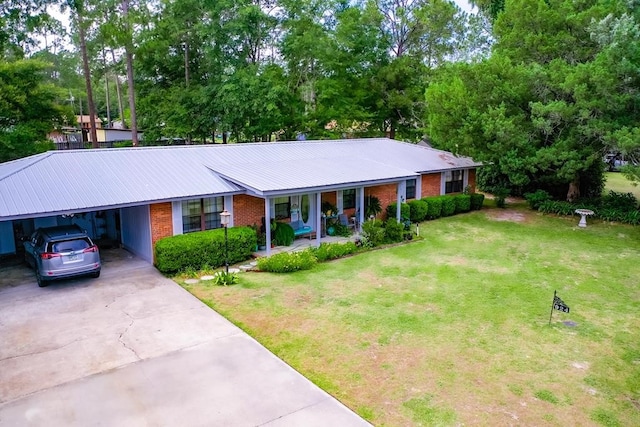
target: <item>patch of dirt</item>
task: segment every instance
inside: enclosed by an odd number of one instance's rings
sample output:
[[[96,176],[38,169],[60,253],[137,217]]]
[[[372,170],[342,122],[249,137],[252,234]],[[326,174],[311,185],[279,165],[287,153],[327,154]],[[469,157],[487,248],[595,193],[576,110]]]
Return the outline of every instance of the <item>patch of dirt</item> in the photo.
[[[501,210],[495,210],[487,211],[486,214],[488,218],[497,221],[503,221],[520,222],[518,223],[526,222],[528,218],[523,212],[517,211],[504,210],[500,209]]]

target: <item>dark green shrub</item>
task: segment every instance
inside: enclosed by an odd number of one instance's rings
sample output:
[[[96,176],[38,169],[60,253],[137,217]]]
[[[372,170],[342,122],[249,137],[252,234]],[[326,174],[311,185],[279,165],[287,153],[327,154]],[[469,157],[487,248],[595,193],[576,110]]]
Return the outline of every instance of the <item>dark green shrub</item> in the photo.
[[[277,222],[273,238],[274,241],[277,246],[287,246],[291,245],[295,238],[295,233],[292,227],[287,223]]]
[[[170,274],[189,269],[200,270],[205,266],[216,268],[225,264],[225,246],[224,229],[216,229],[167,237],[157,241],[155,247],[155,267],[164,274]],[[256,232],[249,227],[233,227],[228,229],[228,256],[230,264],[244,261],[250,258],[256,245]]]
[[[465,194],[462,194],[454,196],[455,202],[455,213],[459,213],[468,212],[471,210],[471,199],[470,195]]]
[[[257,266],[260,270],[269,272],[280,273],[292,272],[302,270],[312,269],[317,262],[316,258],[310,249],[298,252],[283,252],[267,257],[258,258],[257,262]]]
[[[632,211],[638,209],[638,201],[633,193],[621,193],[613,191],[609,191],[609,194],[601,198],[601,202],[604,207],[617,209],[627,211]]]
[[[531,209],[538,210],[540,204],[548,200],[551,200],[551,196],[548,192],[544,190],[539,189],[532,193],[527,193],[524,195]]]
[[[334,230],[333,233],[334,236],[338,236],[347,237],[351,236],[352,232],[352,229],[345,225],[343,225],[338,222],[337,222],[332,225],[332,226]]]
[[[431,220],[439,218],[442,216],[442,200],[439,196],[437,197],[430,197],[422,200],[426,201],[428,206],[427,219],[431,219]]]
[[[397,222],[396,218],[391,218],[386,221],[384,225],[384,234],[385,242],[390,243],[402,242],[404,238],[403,234],[405,230],[405,225],[401,222]]]
[[[215,285],[222,286],[227,286],[232,285],[238,282],[238,277],[236,273],[230,273],[232,272],[227,273],[226,271],[219,271],[214,274],[213,281]]]
[[[500,208],[505,208],[506,204],[506,199],[509,195],[510,194],[510,190],[508,188],[504,187],[497,187],[494,191],[494,195],[496,203],[496,206]]]
[[[561,215],[573,215],[576,208],[576,206],[568,202],[564,201],[560,201],[548,200],[540,204],[539,211],[545,213],[551,213]]]
[[[411,222],[420,222],[425,220],[427,216],[428,210],[428,203],[421,199],[419,200],[412,200],[408,202],[410,209],[410,218]]]
[[[340,258],[353,253],[357,252],[357,245],[353,242],[348,242],[344,243],[322,243],[319,247],[311,249],[313,254],[314,254],[319,262],[323,262],[329,260]]]
[[[382,220],[366,220],[362,225],[362,245],[369,248],[377,246],[384,243],[385,235]]]
[[[442,211],[441,216],[446,217],[446,216],[450,216],[455,214],[456,206],[456,204],[454,196],[448,196],[444,195],[446,196],[440,196],[440,198],[442,202]]]
[[[474,210],[479,210],[482,208],[484,201],[485,198],[484,194],[478,193],[474,193],[470,195],[471,201],[471,209]]]
[[[401,203],[401,221],[410,220],[410,208],[409,204],[405,203]],[[393,202],[387,206],[386,212],[387,214],[387,219],[396,219],[397,203]]]

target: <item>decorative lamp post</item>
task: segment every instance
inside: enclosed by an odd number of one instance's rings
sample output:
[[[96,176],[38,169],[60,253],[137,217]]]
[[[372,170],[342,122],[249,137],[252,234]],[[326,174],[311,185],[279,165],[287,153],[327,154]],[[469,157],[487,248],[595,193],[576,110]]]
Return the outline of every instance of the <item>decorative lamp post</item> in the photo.
[[[221,223],[224,228],[225,232],[225,269],[227,275],[229,273],[228,254],[228,227],[230,220],[231,214],[225,209],[220,215]]]

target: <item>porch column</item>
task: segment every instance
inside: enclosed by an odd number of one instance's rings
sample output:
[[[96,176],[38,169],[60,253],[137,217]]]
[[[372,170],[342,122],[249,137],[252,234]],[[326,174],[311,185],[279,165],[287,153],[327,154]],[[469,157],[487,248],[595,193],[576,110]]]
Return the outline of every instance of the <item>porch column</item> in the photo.
[[[418,200],[422,198],[422,175],[420,174],[416,179],[416,187],[415,185],[416,194],[415,199]]]
[[[359,191],[359,199],[358,226],[359,230],[357,231],[361,232],[362,230],[362,225],[365,219],[365,188],[360,186]]]
[[[322,211],[321,206],[321,192],[316,192],[316,204],[315,202],[316,209],[315,219],[316,225],[315,223],[316,237],[316,247],[319,247],[321,243]]]
[[[403,199],[404,201],[404,196],[406,192],[406,181],[402,181],[397,183],[397,205],[396,216],[397,222],[401,222],[401,206]]]
[[[223,209],[226,209],[231,215],[230,220],[229,227],[234,227],[235,223],[234,222],[233,198],[233,195],[228,195],[223,197],[224,205]]]
[[[271,255],[271,231],[270,220],[271,216],[270,211],[270,198],[266,196],[265,201],[265,224],[266,246],[266,255],[269,256]]]

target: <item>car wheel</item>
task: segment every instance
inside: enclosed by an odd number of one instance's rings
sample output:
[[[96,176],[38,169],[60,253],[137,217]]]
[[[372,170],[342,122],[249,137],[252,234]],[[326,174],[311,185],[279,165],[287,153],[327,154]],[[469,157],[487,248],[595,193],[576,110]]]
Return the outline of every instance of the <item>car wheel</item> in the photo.
[[[46,287],[48,284],[42,277],[38,268],[37,267],[35,272],[36,276],[36,279],[39,287]]]
[[[100,276],[100,271],[98,271],[96,272],[91,274],[90,277],[95,278],[99,278]]]

